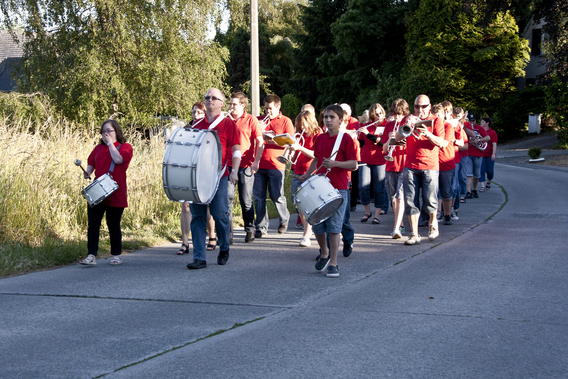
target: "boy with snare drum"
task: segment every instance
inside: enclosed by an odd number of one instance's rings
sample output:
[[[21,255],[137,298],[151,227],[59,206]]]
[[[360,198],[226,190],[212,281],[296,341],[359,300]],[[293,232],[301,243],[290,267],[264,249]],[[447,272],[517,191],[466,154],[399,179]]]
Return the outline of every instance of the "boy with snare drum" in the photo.
[[[357,156],[353,138],[340,131],[342,124],[346,124],[348,120],[348,114],[338,105],[330,105],[324,111],[324,123],[326,127],[326,132],[319,135],[315,141],[314,154],[315,158],[311,163],[307,171],[301,178],[305,181],[318,168],[317,174],[325,174],[330,181],[331,185],[338,190],[344,200],[341,205],[328,219],[312,226],[322,254],[315,265],[316,271],[325,272],[327,277],[339,277],[337,262],[337,256],[345,211],[345,207],[348,206],[348,171],[357,169]],[[328,233],[330,246],[328,250],[326,241]]]

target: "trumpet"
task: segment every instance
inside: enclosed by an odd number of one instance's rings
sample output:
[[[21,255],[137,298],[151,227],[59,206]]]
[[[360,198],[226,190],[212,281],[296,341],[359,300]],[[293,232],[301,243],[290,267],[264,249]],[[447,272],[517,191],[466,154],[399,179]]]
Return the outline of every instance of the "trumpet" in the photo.
[[[276,158],[278,161],[284,164],[288,164],[290,161],[292,164],[296,164],[301,152],[301,151],[297,150],[295,151],[291,149],[291,144],[288,144],[285,149],[282,155]],[[304,133],[302,130],[302,133],[296,133],[293,137],[296,143],[298,143],[303,146],[305,139],[303,135]]]
[[[408,136],[413,135],[419,140],[422,133],[416,134],[418,128],[432,126],[432,119],[426,120],[422,120],[414,121],[414,123],[412,118],[411,120],[407,120],[407,123],[399,127],[399,133],[405,138],[410,137]]]
[[[397,146],[393,144],[396,143],[395,139],[392,137],[390,137],[387,143],[388,145],[388,153],[385,157],[385,160],[390,162],[394,161],[393,154],[396,147]],[[397,133],[399,128],[398,121],[396,121],[393,129],[394,133]]]

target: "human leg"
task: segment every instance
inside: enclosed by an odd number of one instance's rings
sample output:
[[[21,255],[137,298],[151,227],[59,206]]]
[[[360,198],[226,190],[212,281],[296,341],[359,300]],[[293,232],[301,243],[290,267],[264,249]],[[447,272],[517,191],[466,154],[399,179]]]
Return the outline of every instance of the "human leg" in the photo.
[[[266,198],[268,182],[267,169],[259,169],[259,171],[254,174],[253,195],[254,197],[254,206],[256,214],[255,225],[255,229],[265,235],[267,232],[269,222],[267,212],[266,202]]]
[[[106,208],[106,204],[99,204],[93,207],[88,206],[87,210],[88,216],[88,241],[87,246],[89,255],[97,256],[99,243],[100,230],[101,224]]]
[[[372,214],[370,210],[370,191],[371,177],[371,173],[369,165],[363,165],[358,168],[359,195],[361,202],[365,209],[365,216],[366,214],[365,222]],[[352,175],[353,178],[356,175]]]
[[[120,255],[122,251],[122,243],[121,222],[121,218],[124,211],[124,207],[116,207],[106,206],[106,221],[108,229],[111,248],[111,254],[114,256]]]
[[[385,206],[384,202],[385,196],[385,169],[386,165],[370,165],[371,176],[373,184],[374,198],[375,214],[374,218],[379,219],[381,211],[385,211]]]
[[[279,216],[279,225],[281,226],[288,225],[290,214],[287,208],[287,202],[286,198],[284,194],[284,186],[285,170],[270,169],[272,170],[267,170],[268,180],[268,191],[269,195],[273,202],[275,206]]]
[[[254,210],[252,196],[254,181],[254,175],[253,175],[250,167],[245,168],[240,168],[238,176],[238,185],[239,201],[241,206],[245,232],[250,233],[254,233],[255,228],[254,223]]]
[[[230,229],[228,209],[228,199],[227,195],[229,182],[228,177],[220,179],[218,190],[209,207],[211,215],[215,222],[215,227],[217,234],[219,246],[221,252],[229,250],[229,239]]]

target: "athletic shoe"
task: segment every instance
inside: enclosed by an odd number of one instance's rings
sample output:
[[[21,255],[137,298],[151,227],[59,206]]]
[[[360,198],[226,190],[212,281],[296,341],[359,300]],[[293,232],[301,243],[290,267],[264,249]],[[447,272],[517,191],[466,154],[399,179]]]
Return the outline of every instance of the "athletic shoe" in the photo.
[[[229,258],[229,249],[225,250],[227,251],[220,251],[218,255],[217,260],[218,265],[225,265],[227,262]]]
[[[86,258],[80,261],[80,264],[85,265],[96,265],[96,258],[93,254],[89,254]]]
[[[305,236],[303,236],[300,241],[299,244],[299,246],[303,247],[307,247],[311,246],[311,241],[309,237]]]
[[[327,258],[322,258],[320,257],[318,261],[315,265],[315,269],[320,272],[324,271],[328,266],[329,265],[330,257],[329,255]]]
[[[467,192],[466,197],[464,198],[468,199],[472,199],[472,197],[473,197],[471,192]]]
[[[327,269],[326,277],[331,277],[336,278],[334,277],[339,277],[339,271],[337,266],[330,265]]]
[[[415,245],[420,244],[421,240],[421,236],[413,233],[410,236],[404,243],[406,245]]]
[[[254,233],[252,232],[248,232],[246,233],[245,242],[248,243],[253,242],[255,239]]]
[[[403,234],[405,233],[405,228],[403,224],[400,228],[400,233]]]
[[[480,192],[484,192],[485,191],[485,187],[483,186],[481,186],[480,191]]]
[[[254,236],[256,238],[261,238],[267,235],[267,233],[263,232],[259,229],[260,230],[256,230]]]
[[[398,239],[402,238],[402,233],[401,235],[400,229],[395,229],[391,234],[392,238],[394,239]]]
[[[473,198],[479,198],[478,194],[476,190],[473,190],[472,193]]]
[[[343,253],[344,257],[349,257],[353,251],[353,244],[348,244],[344,243],[343,249]]]
[[[437,228],[438,227],[432,226],[429,228],[429,232],[428,237],[429,241],[433,241],[439,236],[439,232]]]
[[[287,230],[288,226],[287,222],[286,224],[280,224],[278,228],[278,233],[281,234],[285,233]]]
[[[438,211],[437,214],[437,220],[439,221],[443,221],[444,219],[444,213],[440,211]]]
[[[447,225],[452,225],[452,220],[450,215],[445,215],[444,218],[444,224]]]
[[[191,270],[198,269],[202,269],[207,267],[206,261],[204,260],[200,260],[194,259],[192,263],[187,264],[187,268]]]
[[[455,221],[459,220],[458,211],[458,210],[453,209],[451,212],[451,219]]]

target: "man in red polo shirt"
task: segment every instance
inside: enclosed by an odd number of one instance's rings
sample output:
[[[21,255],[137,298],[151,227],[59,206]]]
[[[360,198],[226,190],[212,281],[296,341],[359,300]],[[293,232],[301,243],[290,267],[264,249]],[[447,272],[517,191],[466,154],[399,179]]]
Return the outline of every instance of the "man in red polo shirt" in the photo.
[[[445,133],[443,121],[430,113],[431,108],[430,99],[425,95],[420,95],[415,99],[414,108],[414,115],[406,117],[405,122],[412,126],[417,120],[432,120],[432,126],[420,127],[406,138],[406,150],[407,154],[403,174],[403,182],[405,202],[405,212],[408,216],[411,230],[411,234],[405,244],[414,245],[421,243],[421,238],[418,232],[418,223],[420,212],[414,201],[417,194],[422,191],[423,208],[429,215],[429,241],[435,240],[439,234],[436,215],[438,204],[437,194],[438,190],[439,148],[443,144]],[[397,143],[405,138],[399,130],[395,137]]]
[[[257,118],[249,114],[245,110],[248,104],[248,97],[242,92],[237,92],[232,95],[229,103],[231,116],[235,121],[238,129],[241,135],[241,143],[240,143],[242,155],[239,169],[238,170],[238,179],[237,183],[240,202],[246,235],[245,242],[253,242],[255,238],[254,212],[252,195],[254,182],[254,174],[259,170],[259,164],[264,148],[264,144],[261,129]],[[232,226],[232,211],[234,195],[234,186],[229,185],[229,208],[231,224]]]
[[[255,227],[256,229],[254,237],[260,238],[267,234],[268,230],[269,221],[266,203],[266,195],[268,190],[269,195],[275,206],[279,216],[279,222],[278,233],[283,234],[287,229],[290,215],[287,206],[287,202],[284,193],[284,181],[286,165],[278,161],[277,157],[281,156],[285,148],[280,146],[273,141],[270,137],[266,137],[265,142],[264,148],[259,165],[259,170],[255,174],[253,189],[254,203],[256,214]],[[266,114],[268,123],[263,131],[266,136],[266,132],[271,132],[276,135],[287,133],[293,136],[295,132],[292,121],[281,113],[280,109],[281,105],[281,99],[276,95],[268,95],[264,100]]]
[[[211,129],[217,133],[220,140],[222,152],[222,164],[233,167],[231,174],[227,169],[222,175],[217,191],[209,206],[211,214],[215,221],[220,250],[217,260],[218,265],[225,265],[229,258],[229,237],[230,229],[228,209],[228,187],[229,179],[233,185],[239,179],[237,174],[240,164],[241,157],[240,144],[240,134],[234,121],[220,113],[225,101],[225,96],[221,91],[212,87],[207,93],[205,97],[206,114],[204,120],[193,126],[200,130]],[[207,267],[206,260],[205,239],[207,234],[206,225],[208,205],[192,203],[190,209],[192,214],[191,227],[191,232],[193,247],[193,262],[187,265],[187,269],[201,269]],[[212,125],[219,120],[216,126]],[[213,175],[218,174],[214,171]]]

